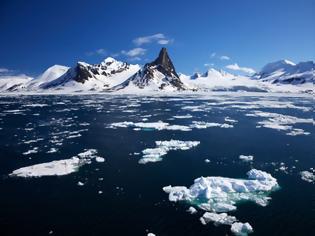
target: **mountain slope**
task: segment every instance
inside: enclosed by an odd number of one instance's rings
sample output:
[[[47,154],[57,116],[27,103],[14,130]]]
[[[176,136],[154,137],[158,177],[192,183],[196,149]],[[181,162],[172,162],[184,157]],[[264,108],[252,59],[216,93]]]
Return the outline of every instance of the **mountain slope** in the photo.
[[[183,83],[179,77],[171,60],[167,52],[166,48],[162,48],[160,52],[158,57],[152,62],[147,64],[139,71],[124,82],[112,88],[112,91],[115,91],[123,89],[130,90],[136,89],[141,89],[153,91],[165,90],[168,91],[179,91],[188,89],[188,87]]]
[[[266,91],[263,85],[259,81],[255,81],[245,76],[234,75],[222,70],[217,70],[211,67],[208,71],[203,74],[196,73],[191,76],[189,76],[182,74],[180,76],[181,80],[190,87],[200,91],[234,91],[238,90],[251,91]]]
[[[33,78],[23,74],[19,75],[10,75],[0,76],[0,91],[6,91],[11,92],[19,90],[22,88],[24,88],[26,83],[27,83],[34,79]]]
[[[312,61],[302,62],[295,64],[287,60],[281,60],[271,63],[270,63],[263,67],[261,71],[253,76],[252,78],[266,82],[270,82],[274,84],[289,84],[298,85],[306,83],[315,83],[315,63]]]
[[[78,62],[77,65],[69,69],[65,74],[58,78],[42,85],[41,86],[42,89],[59,90],[84,91],[95,90],[100,91],[105,90],[122,82],[138,71],[141,67],[138,65],[133,65],[118,61],[114,59],[109,57],[99,64],[91,65],[87,63],[82,62]]]

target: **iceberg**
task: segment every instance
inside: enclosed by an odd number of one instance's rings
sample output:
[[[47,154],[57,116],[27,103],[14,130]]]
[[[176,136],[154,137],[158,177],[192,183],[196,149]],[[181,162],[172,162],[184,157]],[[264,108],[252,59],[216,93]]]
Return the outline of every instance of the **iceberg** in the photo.
[[[236,207],[240,202],[251,201],[261,206],[266,206],[270,199],[269,194],[279,188],[277,180],[268,173],[257,169],[252,169],[247,172],[248,179],[240,179],[221,177],[201,177],[194,180],[194,184],[188,188],[184,186],[167,186],[163,188],[164,192],[168,193],[169,201],[175,202],[182,201],[206,211],[200,220],[203,225],[213,221],[215,225],[225,224],[226,225],[231,225],[231,231],[237,235],[246,235],[249,233],[253,232],[253,230],[249,223],[241,223],[233,216],[228,215],[226,212],[236,211],[237,207]]]
[[[253,230],[252,226],[248,223],[234,222],[236,223],[233,223],[231,227],[231,231],[236,235],[243,236],[247,236],[248,234],[253,232]]]
[[[309,171],[302,171],[300,172],[301,178],[301,179],[307,182],[311,183],[315,182],[315,174]]]

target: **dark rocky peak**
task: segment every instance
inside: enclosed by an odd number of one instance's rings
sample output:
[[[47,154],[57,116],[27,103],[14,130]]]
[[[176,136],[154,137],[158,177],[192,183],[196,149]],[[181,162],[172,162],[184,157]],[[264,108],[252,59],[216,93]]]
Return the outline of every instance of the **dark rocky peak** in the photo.
[[[158,57],[152,62],[146,65],[150,67],[154,66],[160,71],[165,74],[169,76],[176,75],[174,76],[179,77],[171,60],[168,54],[167,49],[163,47],[160,52]]]

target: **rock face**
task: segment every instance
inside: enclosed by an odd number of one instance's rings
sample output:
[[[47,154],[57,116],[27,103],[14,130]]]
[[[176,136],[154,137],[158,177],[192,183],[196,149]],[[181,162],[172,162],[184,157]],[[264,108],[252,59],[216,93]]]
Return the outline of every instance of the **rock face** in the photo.
[[[127,87],[134,87],[138,88],[143,89],[147,88],[153,90],[167,90],[174,91],[185,90],[188,88],[184,84],[179,77],[171,60],[169,56],[166,48],[162,48],[158,56],[153,62],[145,64],[145,66],[135,74],[127,80],[121,84],[113,88],[113,90],[118,90],[123,89]]]

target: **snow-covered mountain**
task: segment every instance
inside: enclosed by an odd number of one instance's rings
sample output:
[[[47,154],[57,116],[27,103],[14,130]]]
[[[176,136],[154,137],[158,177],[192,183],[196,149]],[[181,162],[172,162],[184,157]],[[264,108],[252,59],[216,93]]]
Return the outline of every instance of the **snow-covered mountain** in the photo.
[[[84,62],[78,62],[77,65],[71,68],[64,74],[60,77],[56,79],[44,84],[39,87],[42,89],[58,90],[81,91],[102,91],[121,83],[134,74],[140,69],[140,65],[134,65],[118,61],[110,57],[99,64],[92,65]]]
[[[121,90],[131,91],[141,89],[143,90],[156,91],[162,90],[167,91],[178,91],[187,90],[188,88],[180,79],[170,58],[166,49],[167,48],[162,48],[157,58],[153,62],[145,64],[143,68],[124,82],[116,86],[115,86],[110,90],[114,91]]]
[[[228,91],[234,90],[233,91],[237,90],[254,91],[265,91],[265,89],[261,86],[259,82],[250,79],[249,77],[231,74],[223,70],[218,70],[213,68],[209,68],[204,74],[196,73],[190,76],[182,74],[180,76],[181,79],[186,85],[195,90],[204,91],[223,91],[230,90]]]
[[[256,74],[251,78],[260,80],[266,82],[270,82],[276,84],[289,84],[298,85],[306,83],[315,83],[315,64],[313,61],[301,62],[296,64],[288,60],[281,60],[265,65],[259,73]]]
[[[19,75],[6,75],[0,76],[0,91],[6,91],[11,92],[15,91],[19,88],[23,86],[27,83],[33,80],[33,78],[23,74]]]
[[[202,74],[198,73],[189,76],[182,74],[178,75],[166,49],[162,48],[158,56],[153,62],[145,64],[143,67],[115,60],[114,58],[109,57],[99,64],[90,64],[83,62],[78,62],[75,66],[70,68],[65,66],[55,65],[49,68],[42,74],[35,78],[24,75],[0,75],[0,91],[7,92],[45,92],[52,93],[60,91],[63,93],[74,92],[113,92],[128,93],[170,91],[238,91],[283,92],[306,93],[315,93],[314,83],[315,81],[315,64],[313,61],[303,62],[296,64],[287,60],[281,60],[276,62],[270,63],[263,67],[261,71],[250,77],[248,76],[235,75],[222,70],[211,68]]]

